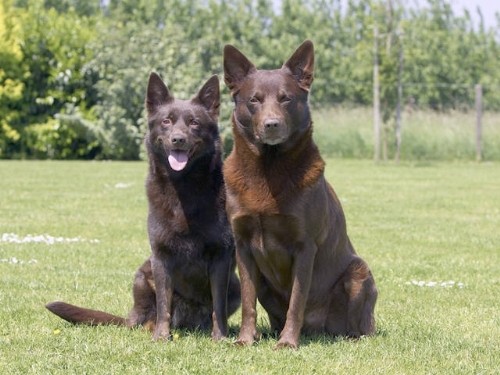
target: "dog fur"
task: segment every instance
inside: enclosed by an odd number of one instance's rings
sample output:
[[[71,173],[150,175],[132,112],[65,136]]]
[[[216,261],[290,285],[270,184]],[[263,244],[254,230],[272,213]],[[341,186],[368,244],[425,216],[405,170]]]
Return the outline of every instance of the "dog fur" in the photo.
[[[235,259],[234,242],[225,211],[225,192],[222,171],[221,147],[217,123],[220,103],[219,82],[217,76],[211,77],[191,100],[179,100],[174,98],[158,75],[152,72],[149,79],[146,98],[146,107],[148,114],[148,131],[145,138],[149,159],[149,172],[146,182],[146,190],[149,204],[148,231],[152,254],[136,273],[133,289],[134,306],[126,319],[96,310],[87,309],[61,302],[54,302],[47,305],[48,309],[60,317],[73,323],[92,324],[112,324],[132,326],[142,325],[152,330],[154,340],[169,339],[171,327],[208,329],[212,327],[212,339],[218,340],[228,335],[227,319],[240,305],[240,286],[235,271]]]
[[[374,279],[368,266],[356,253],[347,235],[345,217],[340,203],[334,191],[324,178],[324,162],[312,138],[312,123],[308,101],[308,95],[313,80],[314,52],[312,41],[305,41],[279,70],[259,70],[235,47],[227,44],[224,49],[224,77],[235,103],[232,119],[234,146],[224,165],[227,196],[227,211],[236,242],[236,256],[242,291],[242,322],[237,344],[252,344],[258,337],[256,326],[256,298],[268,313],[272,330],[281,332],[277,347],[298,348],[300,333],[323,333],[356,337],[373,334],[375,330],[374,311],[377,294]]]

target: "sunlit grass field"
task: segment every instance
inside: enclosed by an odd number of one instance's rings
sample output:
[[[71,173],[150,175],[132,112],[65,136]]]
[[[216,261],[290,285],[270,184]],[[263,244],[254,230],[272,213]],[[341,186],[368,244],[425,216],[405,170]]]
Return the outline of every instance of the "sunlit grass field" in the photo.
[[[131,285],[135,271],[149,254],[146,232],[145,163],[0,161],[0,374],[368,374],[498,374],[500,367],[500,164],[488,162],[403,162],[399,164],[327,158],[327,177],[334,186],[346,212],[350,237],[357,250],[372,268],[379,290],[379,300],[376,308],[377,332],[375,336],[355,341],[324,336],[302,337],[300,350],[273,350],[277,339],[267,336],[250,348],[233,346],[240,322],[240,311],[230,318],[231,338],[223,342],[212,343],[209,333],[176,331],[176,339],[167,343],[154,343],[147,331],[114,327],[75,327],[44,310],[44,303],[58,299],[126,316],[131,304]],[[266,333],[269,324],[265,315],[260,309],[259,326]]]

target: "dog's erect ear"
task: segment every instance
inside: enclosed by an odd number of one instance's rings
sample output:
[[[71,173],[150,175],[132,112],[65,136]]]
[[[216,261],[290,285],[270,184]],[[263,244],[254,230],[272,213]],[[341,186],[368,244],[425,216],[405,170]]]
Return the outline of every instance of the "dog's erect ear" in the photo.
[[[167,87],[158,74],[152,72],[150,75],[147,88],[146,103],[146,108],[149,113],[153,113],[158,106],[165,104],[173,100],[173,95],[172,97]]]
[[[302,89],[309,91],[313,81],[314,61],[314,48],[313,43],[309,40],[305,40],[297,49],[294,53],[289,59],[283,66],[283,68],[288,68],[297,81]]]
[[[219,113],[220,101],[220,95],[219,80],[217,75],[213,75],[203,86],[198,93],[192,100],[200,104],[206,108],[213,117],[218,117]]]
[[[223,60],[224,70],[224,80],[233,95],[239,90],[239,86],[246,76],[252,72],[256,71],[255,66],[237,49],[231,45],[226,45],[224,48],[224,56]]]

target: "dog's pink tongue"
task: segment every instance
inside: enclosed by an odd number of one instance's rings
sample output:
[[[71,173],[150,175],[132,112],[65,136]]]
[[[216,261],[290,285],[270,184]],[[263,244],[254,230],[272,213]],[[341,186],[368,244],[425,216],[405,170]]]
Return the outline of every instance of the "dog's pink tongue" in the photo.
[[[186,151],[178,150],[171,150],[168,159],[170,165],[173,170],[178,171],[183,170],[186,165],[188,161],[188,155]]]

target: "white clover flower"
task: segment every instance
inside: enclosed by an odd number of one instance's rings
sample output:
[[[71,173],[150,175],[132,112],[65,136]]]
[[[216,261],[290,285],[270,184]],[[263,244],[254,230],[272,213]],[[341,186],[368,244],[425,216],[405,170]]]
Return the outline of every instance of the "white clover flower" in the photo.
[[[4,259],[0,259],[0,263],[5,263],[18,265],[25,264],[35,264],[39,262],[35,259],[30,259],[30,260],[26,262],[27,261],[20,260],[15,257],[10,257],[12,258]]]
[[[449,288],[455,287],[459,288],[463,288],[465,286],[464,283],[451,280],[445,281],[430,281],[416,280],[412,280],[405,283],[407,285],[412,285],[420,287],[428,287],[432,288],[436,287]]]
[[[129,183],[125,183],[119,182],[120,183],[116,183],[114,187],[118,189],[124,189],[128,188],[133,184]]]
[[[29,234],[23,237],[20,236],[14,233],[3,233],[0,238],[0,242],[15,243],[43,243],[51,245],[58,243],[69,243],[82,242],[99,243],[98,239],[87,240],[80,237],[68,238],[60,237],[56,237],[46,234],[39,235],[35,235]]]

